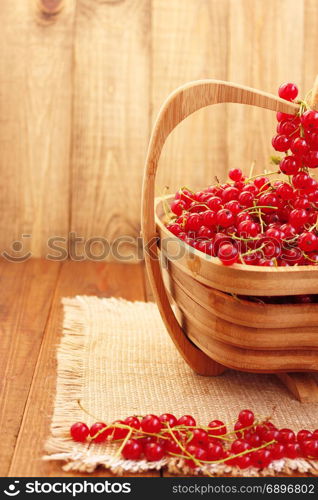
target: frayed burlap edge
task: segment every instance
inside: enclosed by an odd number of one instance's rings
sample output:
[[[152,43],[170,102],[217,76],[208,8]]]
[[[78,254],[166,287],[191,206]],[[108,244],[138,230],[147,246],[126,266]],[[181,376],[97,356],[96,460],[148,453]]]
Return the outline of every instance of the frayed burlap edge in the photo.
[[[116,447],[109,443],[109,454],[98,454],[98,445],[90,446],[86,444],[74,443],[65,432],[66,425],[74,423],[71,413],[75,406],[78,410],[78,402],[81,398],[83,370],[83,363],[85,348],[85,316],[82,305],[85,297],[78,296],[73,298],[64,298],[62,301],[64,308],[63,335],[62,340],[57,350],[57,378],[56,393],[51,428],[51,435],[46,442],[44,448],[48,454],[42,458],[46,461],[64,461],[63,470],[86,473],[93,473],[96,468],[101,466],[120,476],[126,473],[138,473],[165,468],[170,474],[181,475],[197,475],[201,474],[215,476],[233,475],[238,476],[266,476],[295,475],[295,473],[318,475],[318,461],[300,458],[295,460],[285,459],[275,461],[266,469],[249,468],[244,470],[224,464],[212,464],[193,469],[188,467],[183,459],[171,458],[156,462],[124,460],[116,455]],[[123,300],[121,299],[108,299],[112,300]]]

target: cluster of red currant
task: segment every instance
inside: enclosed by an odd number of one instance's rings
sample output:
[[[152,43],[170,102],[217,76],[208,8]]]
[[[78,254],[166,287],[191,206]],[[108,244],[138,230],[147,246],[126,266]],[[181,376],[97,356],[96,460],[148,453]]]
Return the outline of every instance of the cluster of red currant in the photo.
[[[278,126],[278,135],[273,138],[274,149],[287,153],[284,159],[274,157],[274,162],[279,163],[279,171],[271,172],[277,176],[283,174],[289,176],[284,180],[270,181],[269,174],[246,178],[240,169],[231,169],[229,173],[230,182],[223,184],[217,183],[196,193],[184,187],[178,191],[171,205],[170,221],[167,225],[170,232],[194,248],[214,257],[218,257],[224,265],[231,265],[235,263],[263,266],[317,265],[318,261],[318,181],[309,174],[309,169],[318,167],[318,112],[306,108],[306,103],[302,100],[297,116],[277,112]],[[295,99],[298,92],[294,84],[283,84],[279,90],[280,97],[290,100]],[[288,156],[289,147],[293,154]]]
[[[301,457],[313,459],[318,459],[318,429],[312,432],[308,430],[301,430],[296,434],[290,429],[279,429],[268,419],[257,421],[252,411],[247,409],[241,411],[232,431],[228,431],[226,424],[219,420],[213,420],[205,427],[197,426],[195,419],[189,415],[184,415],[178,419],[173,415],[168,413],[158,416],[150,414],[143,417],[131,416],[108,425],[101,422],[95,423],[89,428],[85,423],[77,422],[70,428],[70,434],[75,441],[101,443],[107,440],[121,443],[118,451],[125,459],[136,460],[143,458],[149,461],[157,461],[167,457],[176,457],[183,458],[188,466],[195,468],[203,465],[223,463],[245,469],[249,467],[266,468],[271,462],[284,458],[294,459]]]

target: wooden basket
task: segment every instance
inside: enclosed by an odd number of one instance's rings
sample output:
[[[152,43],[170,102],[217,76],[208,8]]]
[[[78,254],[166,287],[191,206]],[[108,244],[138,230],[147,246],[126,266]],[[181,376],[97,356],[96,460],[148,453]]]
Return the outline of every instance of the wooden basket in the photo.
[[[170,336],[187,363],[199,374],[211,376],[221,374],[227,368],[251,372],[277,373],[300,400],[307,401],[318,401],[318,389],[314,379],[305,374],[291,375],[286,372],[318,372],[318,304],[260,304],[234,298],[230,294],[260,296],[311,294],[318,293],[318,269],[314,266],[304,266],[288,268],[270,268],[237,264],[228,267],[221,264],[219,260],[194,249],[170,233],[163,223],[164,215],[162,199],[154,200],[155,179],[159,160],[164,143],[174,128],[189,115],[203,107],[218,103],[228,102],[252,105],[276,111],[295,113],[298,105],[250,88],[221,81],[204,80],[184,85],[169,96],[159,113],[151,138],[146,162],[143,189],[142,230],[144,241],[145,258],[148,275],[154,296]]]

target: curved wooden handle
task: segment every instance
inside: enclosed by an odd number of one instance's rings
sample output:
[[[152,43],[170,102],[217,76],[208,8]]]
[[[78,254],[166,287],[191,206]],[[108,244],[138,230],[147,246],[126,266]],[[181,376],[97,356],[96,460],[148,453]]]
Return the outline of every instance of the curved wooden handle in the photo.
[[[179,325],[171,308],[161,273],[158,254],[154,207],[154,200],[155,178],[162,149],[167,138],[174,128],[187,117],[199,109],[213,104],[229,102],[251,105],[292,114],[298,110],[298,105],[288,102],[277,97],[251,88],[226,82],[214,80],[202,80],[189,83],[178,88],[168,97],[158,114],[151,137],[146,160],[143,183],[142,206],[142,232],[144,244],[146,266],[150,282],[159,310],[171,337],[181,354],[194,371],[203,375],[216,375],[225,369],[216,363],[190,342]]]

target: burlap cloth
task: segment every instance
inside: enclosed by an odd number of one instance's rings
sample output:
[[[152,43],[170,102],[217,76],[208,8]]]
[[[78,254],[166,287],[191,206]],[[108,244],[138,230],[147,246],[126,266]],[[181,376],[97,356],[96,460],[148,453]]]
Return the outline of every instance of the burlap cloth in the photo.
[[[196,375],[185,363],[178,353],[166,332],[155,304],[84,296],[64,299],[64,314],[63,335],[57,353],[58,360],[56,397],[51,427],[51,434],[45,446],[47,454],[45,460],[61,460],[65,469],[92,472],[99,464],[118,473],[129,471],[135,472],[166,466],[172,472],[188,472],[182,460],[175,458],[152,463],[144,461],[125,461],[114,454],[118,446],[107,444],[77,444],[69,438],[69,427],[77,421],[84,421],[89,425],[97,421],[111,422],[134,414],[141,415],[149,413],[160,414],[168,411],[177,415],[191,414],[203,425],[216,418],[231,422],[241,409],[249,408],[261,416],[271,415],[275,406],[274,421],[279,427],[292,427],[295,431],[304,428],[312,429],[318,427],[318,404],[299,404],[274,375],[257,375],[229,371],[219,377],[209,378]],[[255,469],[244,470],[245,475],[255,475],[294,470],[318,472],[317,462],[298,460],[280,460],[272,464],[270,471],[259,472]],[[208,472],[218,475],[231,471],[231,467],[227,465],[211,465]],[[90,415],[79,408],[78,399]]]

